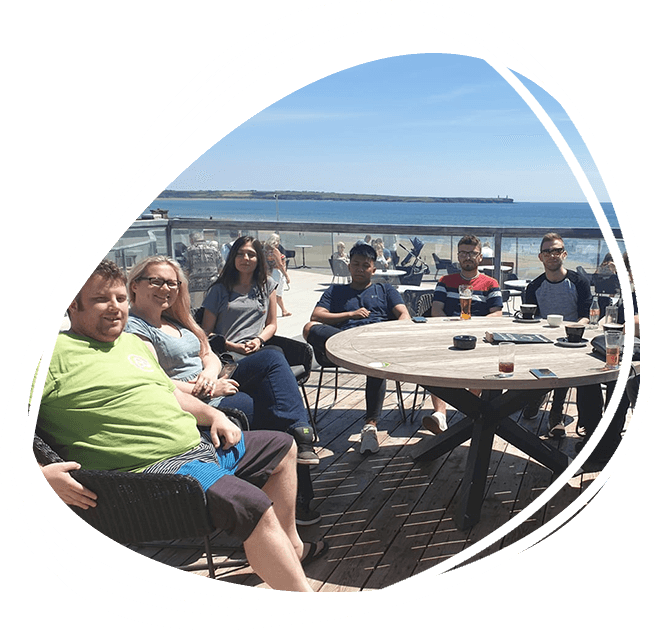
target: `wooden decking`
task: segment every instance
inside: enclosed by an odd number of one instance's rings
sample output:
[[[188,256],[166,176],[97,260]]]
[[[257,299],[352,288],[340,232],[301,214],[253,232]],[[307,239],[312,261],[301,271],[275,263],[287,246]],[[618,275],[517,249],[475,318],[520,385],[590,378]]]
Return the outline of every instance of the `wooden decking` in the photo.
[[[317,591],[353,591],[379,589],[409,577],[436,565],[482,539],[533,501],[553,480],[553,474],[496,436],[480,523],[466,531],[459,531],[453,523],[454,510],[468,451],[467,443],[435,461],[416,463],[411,456],[412,445],[429,434],[420,426],[421,410],[417,411],[412,422],[403,422],[393,385],[389,381],[384,414],[379,426],[380,452],[363,457],[359,452],[359,433],[364,417],[364,377],[340,370],[337,400],[333,406],[334,370],[326,370],[320,399],[318,420],[320,465],[312,469],[315,494],[314,507],[323,515],[319,524],[298,528],[305,541],[324,537],[331,543],[328,554],[308,567],[306,573]],[[510,544],[538,528],[569,505],[597,475],[585,474],[573,478],[541,509],[516,529],[475,558],[480,558]],[[182,549],[172,550],[149,547],[138,551],[162,562],[177,565],[201,560],[202,551]],[[567,416],[567,436],[557,441],[559,448],[571,456],[575,456],[574,445],[581,439],[576,433],[574,390],[570,390],[565,412]],[[250,568],[230,568],[219,569],[217,579],[245,585],[266,587]],[[516,417],[519,422],[545,439],[548,403],[536,419],[531,421]],[[315,400],[318,375],[316,370],[306,386],[311,404]],[[415,386],[406,383],[403,393],[406,408],[411,409]],[[218,532],[213,539],[216,545],[236,545],[224,535]],[[215,559],[243,558],[243,552],[238,548],[232,555],[217,553]],[[449,423],[457,422],[462,416],[450,410]],[[207,570],[198,570],[199,575],[207,575]]]

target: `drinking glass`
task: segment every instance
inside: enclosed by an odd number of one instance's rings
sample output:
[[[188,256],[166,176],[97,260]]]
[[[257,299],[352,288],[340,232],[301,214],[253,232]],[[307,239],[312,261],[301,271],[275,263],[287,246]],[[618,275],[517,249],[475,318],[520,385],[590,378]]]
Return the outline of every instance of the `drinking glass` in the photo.
[[[619,331],[605,331],[606,357],[606,363],[605,365],[606,369],[619,369],[620,355],[623,339],[623,333]]]
[[[514,371],[515,353],[515,344],[510,342],[501,342],[499,345],[499,377],[505,378],[513,376]]]
[[[613,324],[618,323],[618,306],[607,306],[605,314],[605,324]]]
[[[459,285],[459,291],[461,311],[460,319],[465,320],[471,319],[471,311],[472,291],[470,285]]]

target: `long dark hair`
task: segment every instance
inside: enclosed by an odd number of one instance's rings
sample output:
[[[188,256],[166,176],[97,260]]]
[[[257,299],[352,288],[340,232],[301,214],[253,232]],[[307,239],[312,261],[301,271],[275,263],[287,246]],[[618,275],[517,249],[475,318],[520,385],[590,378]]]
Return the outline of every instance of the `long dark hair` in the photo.
[[[260,241],[251,236],[241,236],[232,245],[223,269],[214,284],[223,284],[229,291],[239,282],[239,274],[235,264],[236,258],[240,248],[247,244],[251,244],[257,255],[257,265],[253,273],[253,284],[260,292],[264,292],[267,280],[267,264],[263,248]]]

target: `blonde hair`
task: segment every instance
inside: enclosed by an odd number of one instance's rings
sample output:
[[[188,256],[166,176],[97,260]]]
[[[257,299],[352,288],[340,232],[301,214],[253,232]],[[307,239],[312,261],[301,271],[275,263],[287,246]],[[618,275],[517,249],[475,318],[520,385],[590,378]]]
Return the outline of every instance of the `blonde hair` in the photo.
[[[164,255],[156,255],[145,258],[135,265],[129,273],[127,280],[127,287],[130,304],[134,304],[136,300],[136,295],[133,288],[135,282],[148,277],[144,275],[148,267],[152,265],[167,264],[175,270],[178,280],[181,284],[178,290],[178,295],[172,306],[163,311],[163,315],[178,322],[194,333],[200,342],[201,348],[200,353],[201,357],[211,351],[207,336],[200,326],[195,321],[191,313],[190,300],[190,295],[188,287],[188,279],[180,265],[175,259]]]

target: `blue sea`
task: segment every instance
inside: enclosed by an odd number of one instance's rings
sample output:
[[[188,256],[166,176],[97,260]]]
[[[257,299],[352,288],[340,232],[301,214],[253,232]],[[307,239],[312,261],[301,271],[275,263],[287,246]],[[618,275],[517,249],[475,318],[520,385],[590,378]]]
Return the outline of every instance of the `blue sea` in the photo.
[[[451,226],[488,226],[539,227],[551,229],[568,228],[596,228],[598,224],[588,203],[554,202],[515,202],[510,204],[464,203],[381,202],[365,201],[293,201],[279,200],[276,215],[276,204],[273,200],[156,199],[145,212],[159,208],[169,211],[169,217],[208,217],[225,219],[299,221],[323,223],[350,223]],[[619,224],[611,203],[601,203],[610,227],[618,228]]]

